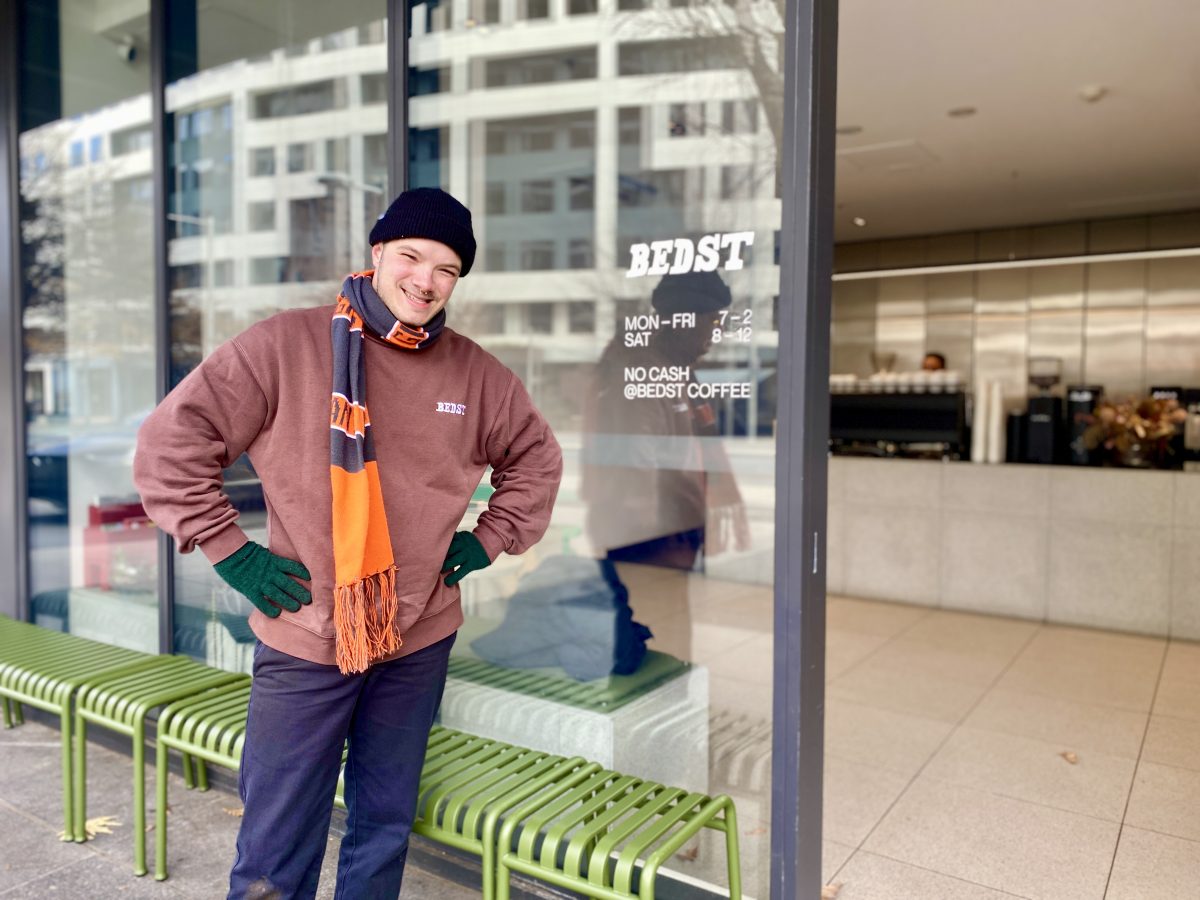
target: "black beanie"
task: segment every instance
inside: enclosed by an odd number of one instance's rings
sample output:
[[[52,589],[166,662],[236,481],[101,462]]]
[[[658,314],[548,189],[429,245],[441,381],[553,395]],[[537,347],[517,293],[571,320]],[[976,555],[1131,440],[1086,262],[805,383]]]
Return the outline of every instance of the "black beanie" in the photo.
[[[450,194],[438,188],[423,188],[409,189],[400,194],[377,221],[370,232],[369,241],[372,245],[402,238],[422,238],[438,241],[450,247],[461,258],[460,276],[466,276],[473,263],[476,251],[476,242],[473,235],[470,211]]]
[[[732,299],[731,292],[717,272],[686,272],[681,274],[669,274],[663,277],[651,294],[651,304],[655,310],[666,313],[681,312],[710,313],[729,307]]]

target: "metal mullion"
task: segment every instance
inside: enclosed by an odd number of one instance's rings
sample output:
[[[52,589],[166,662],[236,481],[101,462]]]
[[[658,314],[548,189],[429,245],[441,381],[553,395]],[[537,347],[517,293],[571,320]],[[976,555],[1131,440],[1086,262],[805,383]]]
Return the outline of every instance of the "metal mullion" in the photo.
[[[779,343],[779,398],[776,461],[774,668],[770,897],[777,900],[818,898],[821,886],[821,863],[825,640],[825,549],[829,405],[828,390],[830,315],[832,283],[837,0],[786,0],[783,169]]]
[[[27,489],[24,387],[24,352],[22,318],[22,279],[20,231],[19,132],[19,67],[20,37],[18,0],[0,0],[0,272],[8,273],[0,287],[0,351],[4,351],[9,363],[0,372],[0,419],[10,422],[12,438],[0,444],[0,519],[0,569],[5,573],[0,584],[0,610],[23,622],[29,619],[28,528],[25,500]]]
[[[411,18],[410,5],[402,0],[388,0],[387,26],[388,94],[388,132],[389,180],[387,200],[408,188],[409,160],[407,109],[409,94],[409,38]]]
[[[169,149],[165,95],[167,80],[168,26],[168,0],[150,0],[150,62],[152,116],[153,160],[154,326],[156,354],[156,401],[161,401],[170,389],[171,353],[170,299],[168,260],[167,154]],[[165,531],[160,530],[158,540],[158,571],[157,586],[159,617],[159,652],[166,654],[174,652],[174,541]]]

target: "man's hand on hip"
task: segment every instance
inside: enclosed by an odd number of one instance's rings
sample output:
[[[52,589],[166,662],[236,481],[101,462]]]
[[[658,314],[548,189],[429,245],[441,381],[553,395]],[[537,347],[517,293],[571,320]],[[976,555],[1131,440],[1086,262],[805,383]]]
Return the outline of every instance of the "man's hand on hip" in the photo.
[[[470,532],[460,531],[453,536],[442,567],[442,573],[449,572],[444,582],[448,586],[455,585],[471,572],[482,569],[490,565],[491,561],[478,539]]]
[[[301,563],[276,555],[251,540],[225,559],[213,565],[216,573],[233,588],[245,596],[268,617],[277,617],[283,609],[295,613],[301,606],[311,602],[311,593],[289,575],[308,580],[312,577]]]

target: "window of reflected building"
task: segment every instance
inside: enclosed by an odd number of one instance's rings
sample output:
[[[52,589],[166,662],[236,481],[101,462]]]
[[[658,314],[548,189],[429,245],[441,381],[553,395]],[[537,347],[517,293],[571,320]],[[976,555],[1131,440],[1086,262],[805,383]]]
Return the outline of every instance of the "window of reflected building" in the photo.
[[[505,557],[463,582],[464,623],[441,710],[444,724],[522,745],[599,761],[625,772],[704,792],[732,794],[742,823],[744,889],[752,896],[766,896],[769,859],[775,380],[777,337],[772,313],[779,290],[778,258],[768,250],[782,220],[775,190],[782,71],[751,71],[732,30],[692,8],[571,1],[559,9],[560,29],[530,41],[521,57],[495,55],[505,36],[522,28],[521,16],[488,24],[488,44],[445,44],[414,26],[410,55],[417,84],[444,69],[468,74],[467,81],[410,99],[411,184],[446,188],[472,209],[481,255],[455,291],[448,324],[478,341],[520,376],[563,445],[566,469],[552,524],[541,544],[521,557]],[[718,885],[725,879],[721,851],[705,837],[673,867],[690,878]],[[604,706],[537,700],[563,684],[606,699]],[[773,48],[783,24],[763,9],[760,39]],[[469,529],[486,502],[486,480],[462,527]],[[651,34],[671,37],[630,41],[632,16]],[[431,21],[434,11],[419,3],[413,21]],[[521,677],[528,690],[504,690]]]
[[[137,427],[156,403],[149,70],[142,54],[126,60],[113,52],[113,42],[93,27],[90,18],[67,15],[56,4],[21,3],[24,28],[39,39],[23,41],[19,179],[30,605],[34,623],[112,644],[153,652],[158,650],[157,531],[145,515],[132,482],[131,465]],[[123,23],[136,26],[148,13],[148,1],[122,6]]]
[[[386,206],[388,191],[386,4],[380,0],[335,9],[311,0],[278,0],[237,11],[226,5],[192,8],[193,21],[173,32],[193,36],[195,43],[171,48],[172,72],[165,92],[168,127],[168,197],[172,384],[176,384],[217,346],[263,318],[284,309],[332,304],[345,274],[369,266],[368,228]],[[175,555],[174,648],[214,666],[249,672],[254,639],[246,623],[250,602],[219,580],[201,553]],[[265,499],[251,463],[245,455],[225,472],[225,489],[251,539],[267,545]],[[234,44],[224,38],[232,28],[242,37]]]

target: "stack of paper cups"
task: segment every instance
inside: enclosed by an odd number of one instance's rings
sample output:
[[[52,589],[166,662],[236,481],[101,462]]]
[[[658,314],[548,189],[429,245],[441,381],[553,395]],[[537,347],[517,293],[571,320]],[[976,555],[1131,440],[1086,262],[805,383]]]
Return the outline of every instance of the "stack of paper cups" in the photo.
[[[986,462],[987,452],[987,429],[990,418],[988,410],[990,396],[987,382],[981,382],[976,386],[972,419],[971,461],[977,463]]]
[[[1005,414],[1001,382],[997,380],[989,383],[987,433],[987,462],[992,463],[1003,463],[1005,456]]]

